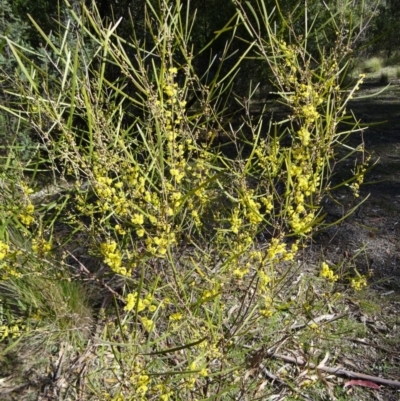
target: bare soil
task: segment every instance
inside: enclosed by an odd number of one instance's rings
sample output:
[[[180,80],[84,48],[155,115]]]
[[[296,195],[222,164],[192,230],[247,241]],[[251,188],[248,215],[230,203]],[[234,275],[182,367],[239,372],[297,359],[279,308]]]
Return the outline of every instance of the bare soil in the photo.
[[[367,198],[353,215],[337,226],[330,228],[316,236],[309,252],[310,257],[323,253],[327,259],[336,264],[347,261],[361,273],[370,275],[368,289],[348,299],[348,310],[355,320],[365,325],[367,335],[363,338],[353,338],[349,345],[349,358],[354,362],[358,372],[385,377],[394,380],[400,380],[400,82],[394,82],[383,92],[376,96],[364,98],[384,89],[378,82],[370,81],[365,83],[349,107],[357,119],[369,127],[362,134],[366,150],[372,154],[372,160],[377,163],[367,174],[358,199]],[[326,207],[327,217],[333,220],[339,218],[356,204],[350,190],[344,189],[337,194],[337,199],[342,206],[332,202],[327,202]],[[383,388],[379,391],[365,390],[356,393],[355,400],[400,400],[400,388]],[[356,134],[349,141],[355,145],[360,142],[360,135]],[[360,345],[362,341],[370,345]]]

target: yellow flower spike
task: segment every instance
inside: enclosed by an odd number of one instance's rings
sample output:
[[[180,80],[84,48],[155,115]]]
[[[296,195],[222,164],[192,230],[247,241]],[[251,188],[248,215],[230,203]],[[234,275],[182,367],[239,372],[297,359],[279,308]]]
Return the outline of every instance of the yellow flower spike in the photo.
[[[52,247],[51,243],[42,238],[38,238],[40,239],[33,239],[32,242],[32,251],[37,254],[41,255],[45,255],[51,251]]]
[[[179,170],[174,168],[170,169],[170,173],[172,177],[173,175],[173,177],[178,175],[179,174]]]
[[[1,241],[0,242],[0,260],[3,260],[5,258],[9,251],[9,246],[5,243]]]
[[[230,220],[231,225],[231,229],[233,233],[238,234],[239,231],[241,226],[242,226],[242,220],[239,216],[240,210],[237,208],[235,208],[235,209],[232,216]]]
[[[262,286],[266,286],[271,282],[271,278],[263,271],[259,270],[258,272],[259,280],[260,278],[260,283]]]
[[[154,215],[149,215],[148,217],[151,224],[155,225],[156,224],[158,220],[157,217],[153,216]]]
[[[363,287],[367,286],[367,282],[366,277],[362,276],[358,276],[360,277],[353,278],[350,280],[350,284],[352,288],[356,291],[360,291]]]
[[[174,96],[177,94],[177,90],[172,86],[170,85],[168,85],[164,87],[164,90],[165,94],[172,98]],[[168,103],[172,103],[171,102],[170,100],[166,102],[168,102]],[[176,99],[172,99],[175,100],[176,103]]]
[[[114,227],[114,228],[117,233],[121,235],[125,235],[126,234],[126,230],[118,224]]]
[[[333,270],[332,270],[326,262],[323,262],[321,265],[321,277],[323,277],[332,282],[334,282],[338,280],[338,276],[334,274]]]
[[[175,131],[169,130],[168,130],[165,135],[166,139],[169,141],[174,141],[177,137],[177,133]],[[171,174],[172,176],[172,173]]]
[[[1,326],[0,327],[0,336],[1,334],[0,341],[1,341],[8,337],[8,336],[10,332],[8,326],[4,325],[3,325]]]
[[[100,246],[102,253],[107,254],[105,253],[114,252],[116,249],[117,245],[115,241],[111,241],[111,242],[102,243]]]
[[[33,204],[30,203],[26,205],[24,210],[18,215],[18,217],[22,224],[29,226],[34,222],[34,215],[33,217],[34,211],[35,209]]]
[[[273,261],[274,260],[278,257],[283,255],[286,251],[286,244],[282,242],[282,240],[277,238],[273,238],[270,245],[268,249],[268,256],[269,260]]]
[[[247,274],[248,274],[249,270],[248,268],[242,269],[237,268],[237,269],[234,270],[233,273],[235,277],[236,278],[240,280]]]
[[[142,214],[136,213],[135,213],[131,219],[131,222],[134,224],[139,225],[143,225],[144,221],[144,216]]]
[[[102,204],[100,209],[102,212],[106,212],[110,209],[110,205],[106,202],[107,203]]]
[[[152,199],[151,193],[148,191],[146,191],[144,195],[144,199],[147,203],[151,203]]]
[[[154,298],[154,296],[150,293],[149,293],[145,296],[145,300],[149,302],[153,302]]]
[[[149,312],[153,313],[154,312],[155,312],[157,308],[156,305],[150,305],[148,308]]]
[[[303,126],[298,132],[298,136],[304,146],[308,146],[310,142],[311,135],[307,128]]]
[[[115,241],[109,241],[111,242],[101,243],[100,248],[101,252],[104,258],[104,262],[109,266],[114,273],[119,274],[126,276],[131,273],[126,268],[122,266],[122,256],[117,248],[117,245]]]
[[[137,230],[136,229],[136,233],[139,238],[143,237],[145,233],[145,230],[142,228],[141,228]]]
[[[176,312],[178,313],[175,313],[171,315],[170,314],[169,320],[172,321],[178,321],[182,319],[183,317],[182,313]]]
[[[154,321],[145,317],[143,317],[140,319],[142,324],[146,331],[149,332],[153,330],[154,326]]]
[[[143,376],[142,374],[138,376],[136,380],[137,387],[136,389],[136,393],[142,397],[144,397],[148,391],[149,387],[148,386],[150,382],[150,380],[149,376],[144,374]],[[134,375],[132,379],[133,382],[135,378],[135,376]],[[140,398],[143,399],[145,398]]]
[[[267,309],[263,308],[265,309],[260,309],[260,314],[263,316],[268,318],[272,316],[273,315],[273,311],[268,309]]]
[[[269,195],[266,197],[261,198],[261,202],[263,203],[266,210],[266,213],[270,213],[273,209],[273,196],[271,195]]]
[[[138,298],[138,294],[139,293],[135,292],[127,295],[126,299],[125,297],[126,305],[124,308],[124,310],[129,312],[130,311],[136,308],[136,303],[137,305],[137,311],[139,312],[143,311],[146,307],[142,299]]]

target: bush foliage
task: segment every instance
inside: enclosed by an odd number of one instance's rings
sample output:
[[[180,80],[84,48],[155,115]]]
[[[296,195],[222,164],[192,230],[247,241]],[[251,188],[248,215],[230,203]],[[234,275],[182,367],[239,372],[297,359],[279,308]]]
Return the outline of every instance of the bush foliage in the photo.
[[[333,285],[340,277],[339,270],[323,262],[320,273],[326,282],[327,294],[323,301],[314,303],[300,289],[307,285],[296,258],[314,232],[325,225],[321,202],[334,189],[331,180],[336,164],[355,155],[359,164],[344,183],[358,196],[368,161],[362,145],[354,149],[343,143],[348,135],[358,130],[357,123],[342,131],[342,122],[352,122],[346,116],[346,104],[360,83],[347,92],[340,89],[340,80],[351,50],[347,32],[332,15],[320,27],[312,26],[299,34],[294,23],[277,9],[268,12],[259,0],[254,7],[234,1],[237,13],[224,28],[234,39],[237,27],[242,25],[246,50],[231,63],[233,51],[228,40],[222,54],[210,54],[210,66],[201,77],[197,75],[190,43],[192,20],[177,1],[172,4],[163,0],[158,8],[148,1],[146,19],[146,40],[136,37],[134,24],[132,38],[118,36],[119,21],[104,25],[94,4],[72,13],[57,35],[47,36],[36,23],[45,47],[38,53],[4,37],[19,67],[15,73],[2,73],[10,101],[0,106],[29,127],[36,142],[35,154],[24,160],[15,146],[3,160],[2,173],[0,259],[4,294],[3,341],[32,341],[44,335],[49,343],[72,344],[77,353],[96,343],[92,358],[80,379],[87,386],[73,387],[79,399],[135,400],[142,399],[253,399],[269,390],[252,371],[257,367],[247,356],[264,345],[275,345],[277,328],[288,334],[299,315],[308,323],[313,309],[329,308],[337,297]],[[274,124],[267,122],[267,106],[257,118],[249,107],[258,87],[248,83],[247,99],[236,97],[231,88],[243,60],[252,57],[268,70],[288,116]],[[316,46],[327,25],[336,27],[336,41],[330,49]],[[366,284],[363,276],[356,276],[351,283],[356,290]],[[229,114],[233,98],[238,106],[234,115]],[[199,99],[192,108],[186,106],[194,95]],[[276,20],[283,28],[276,32]],[[298,13],[307,22],[307,14]]]

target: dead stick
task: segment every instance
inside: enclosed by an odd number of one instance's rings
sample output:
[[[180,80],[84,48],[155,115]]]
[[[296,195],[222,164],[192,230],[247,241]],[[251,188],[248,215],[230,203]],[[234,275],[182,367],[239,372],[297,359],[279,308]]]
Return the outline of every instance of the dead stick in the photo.
[[[379,349],[389,354],[395,355],[399,355],[399,353],[397,352],[393,352],[393,351],[381,346],[377,344],[375,344],[362,340],[354,338],[346,338],[347,340],[361,344],[366,346],[375,347],[373,348]]]
[[[342,369],[339,367],[330,367],[317,365],[313,363],[308,363],[301,358],[297,358],[276,353],[272,352],[268,352],[268,356],[280,359],[286,362],[296,364],[300,366],[304,366],[307,365],[310,369],[315,369],[329,373],[339,376],[344,376],[357,379],[367,380],[381,384],[400,388],[400,381],[386,379],[375,376],[359,373]]]

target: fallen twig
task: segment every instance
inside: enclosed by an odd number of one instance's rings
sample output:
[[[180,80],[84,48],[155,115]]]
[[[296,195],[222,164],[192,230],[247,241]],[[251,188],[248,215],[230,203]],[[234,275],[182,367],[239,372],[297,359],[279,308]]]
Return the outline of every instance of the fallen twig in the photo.
[[[313,363],[305,361],[302,357],[294,357],[267,351],[267,355],[271,357],[283,360],[283,361],[301,366],[307,365],[310,369],[315,369],[339,376],[344,376],[357,379],[367,380],[384,385],[396,387],[400,388],[400,381],[386,379],[379,377],[351,371],[343,369],[339,367],[329,367],[322,365],[317,365]]]
[[[336,315],[332,314],[328,314],[316,317],[309,320],[305,323],[295,324],[291,326],[291,330],[298,330],[316,323],[321,323],[325,325],[342,318],[346,316],[347,314],[343,313],[345,314],[340,314]]]
[[[347,340],[361,344],[367,346],[373,347],[377,349],[379,349],[389,354],[395,355],[399,355],[399,353],[388,349],[377,344],[372,343],[367,341],[354,338],[346,338]]]

